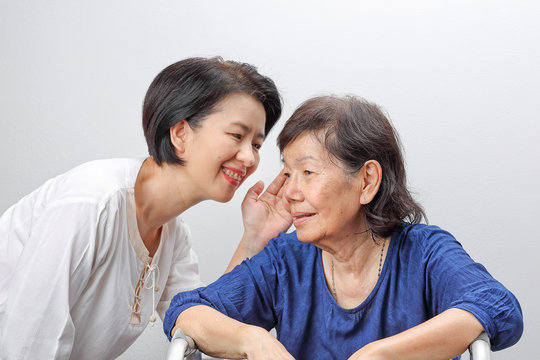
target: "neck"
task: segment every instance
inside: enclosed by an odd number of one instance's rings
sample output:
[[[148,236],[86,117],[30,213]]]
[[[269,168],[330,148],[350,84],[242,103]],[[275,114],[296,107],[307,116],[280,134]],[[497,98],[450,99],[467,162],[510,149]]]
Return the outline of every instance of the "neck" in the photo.
[[[374,238],[380,243],[379,245],[375,242],[371,231],[362,226],[362,229],[357,230],[353,233],[344,235],[339,238],[329,239],[326,240],[324,246],[320,246],[329,256],[328,260],[332,260],[342,268],[348,272],[361,273],[363,268],[367,266],[374,253],[379,249],[382,242],[379,238]]]
[[[347,251],[332,252],[324,251],[322,253],[323,264],[328,287],[334,297],[339,304],[346,308],[353,308],[359,305],[367,298],[377,282],[384,263],[384,259],[389,244],[390,238],[375,238],[376,243],[369,232],[369,238],[365,238],[354,246],[349,246]]]
[[[183,167],[179,165],[171,165],[164,163],[160,166],[150,157],[145,160],[139,171],[134,187],[137,223],[140,235],[148,250],[156,249],[161,235],[161,229],[164,224],[176,217],[189,208],[202,200],[190,195],[195,193],[192,189],[187,176],[182,176],[183,171]]]

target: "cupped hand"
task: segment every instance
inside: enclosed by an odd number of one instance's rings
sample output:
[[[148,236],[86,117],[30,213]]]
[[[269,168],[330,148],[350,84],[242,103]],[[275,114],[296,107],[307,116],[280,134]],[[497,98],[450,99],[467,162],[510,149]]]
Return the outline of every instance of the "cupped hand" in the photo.
[[[242,210],[244,229],[244,236],[249,243],[249,247],[251,252],[250,256],[254,255],[264,248],[270,239],[275,237],[281,232],[287,231],[292,223],[292,217],[290,213],[288,204],[283,196],[284,184],[286,180],[282,170],[264,192],[260,195],[264,188],[264,184],[261,180],[249,189],[242,203]]]

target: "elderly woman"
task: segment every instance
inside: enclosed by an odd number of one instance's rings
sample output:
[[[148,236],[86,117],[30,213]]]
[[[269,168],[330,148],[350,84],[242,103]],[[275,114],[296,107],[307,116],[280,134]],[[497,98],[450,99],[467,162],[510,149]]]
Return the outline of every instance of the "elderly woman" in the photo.
[[[292,215],[296,232],[278,235],[261,253],[246,261],[208,287],[177,294],[167,312],[164,327],[169,337],[178,327],[193,338],[200,349],[215,356],[230,358],[266,359],[447,359],[459,356],[482,331],[487,332],[495,351],[517,343],[523,330],[522,313],[517,299],[481,265],[473,261],[451,234],[437,227],[419,224],[425,214],[407,190],[404,165],[397,136],[391,124],[377,106],[357,98],[318,97],[308,101],[298,108],[286,124],[278,139],[284,162],[284,172],[287,178],[283,194]],[[266,331],[276,327],[277,340]]]

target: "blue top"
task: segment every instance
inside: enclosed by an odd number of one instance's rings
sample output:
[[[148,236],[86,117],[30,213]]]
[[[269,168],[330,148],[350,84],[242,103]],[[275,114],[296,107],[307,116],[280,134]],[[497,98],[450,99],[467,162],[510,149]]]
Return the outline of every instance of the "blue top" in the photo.
[[[491,276],[482,265],[473,261],[451,234],[435,226],[405,224],[395,231],[390,242],[382,272],[371,294],[356,308],[346,310],[337,304],[326,285],[320,248],[298,241],[296,233],[280,234],[259,254],[244,262],[209,286],[175,295],[165,316],[164,329],[170,340],[170,333],[180,312],[194,305],[207,305],[237,320],[269,329],[275,327],[278,339],[296,359],[313,359],[315,355],[319,358],[345,359],[370,342],[396,334],[417,325],[450,308],[459,308],[471,312],[483,326],[490,339],[493,351],[509,347],[518,341],[523,331],[522,309],[513,294]]]

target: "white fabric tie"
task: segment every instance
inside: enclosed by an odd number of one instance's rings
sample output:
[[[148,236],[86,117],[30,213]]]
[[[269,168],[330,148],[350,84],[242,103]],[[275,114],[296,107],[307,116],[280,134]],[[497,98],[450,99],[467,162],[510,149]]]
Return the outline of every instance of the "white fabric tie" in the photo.
[[[155,300],[155,293],[159,290],[159,286],[156,282],[156,272],[157,274],[157,282],[159,282],[159,268],[156,264],[147,265],[147,271],[146,276],[144,280],[144,289],[151,289],[152,293],[152,306],[153,312],[149,319],[152,326],[153,326],[156,320],[155,309],[156,309]],[[147,284],[150,277],[152,278],[151,284]]]

